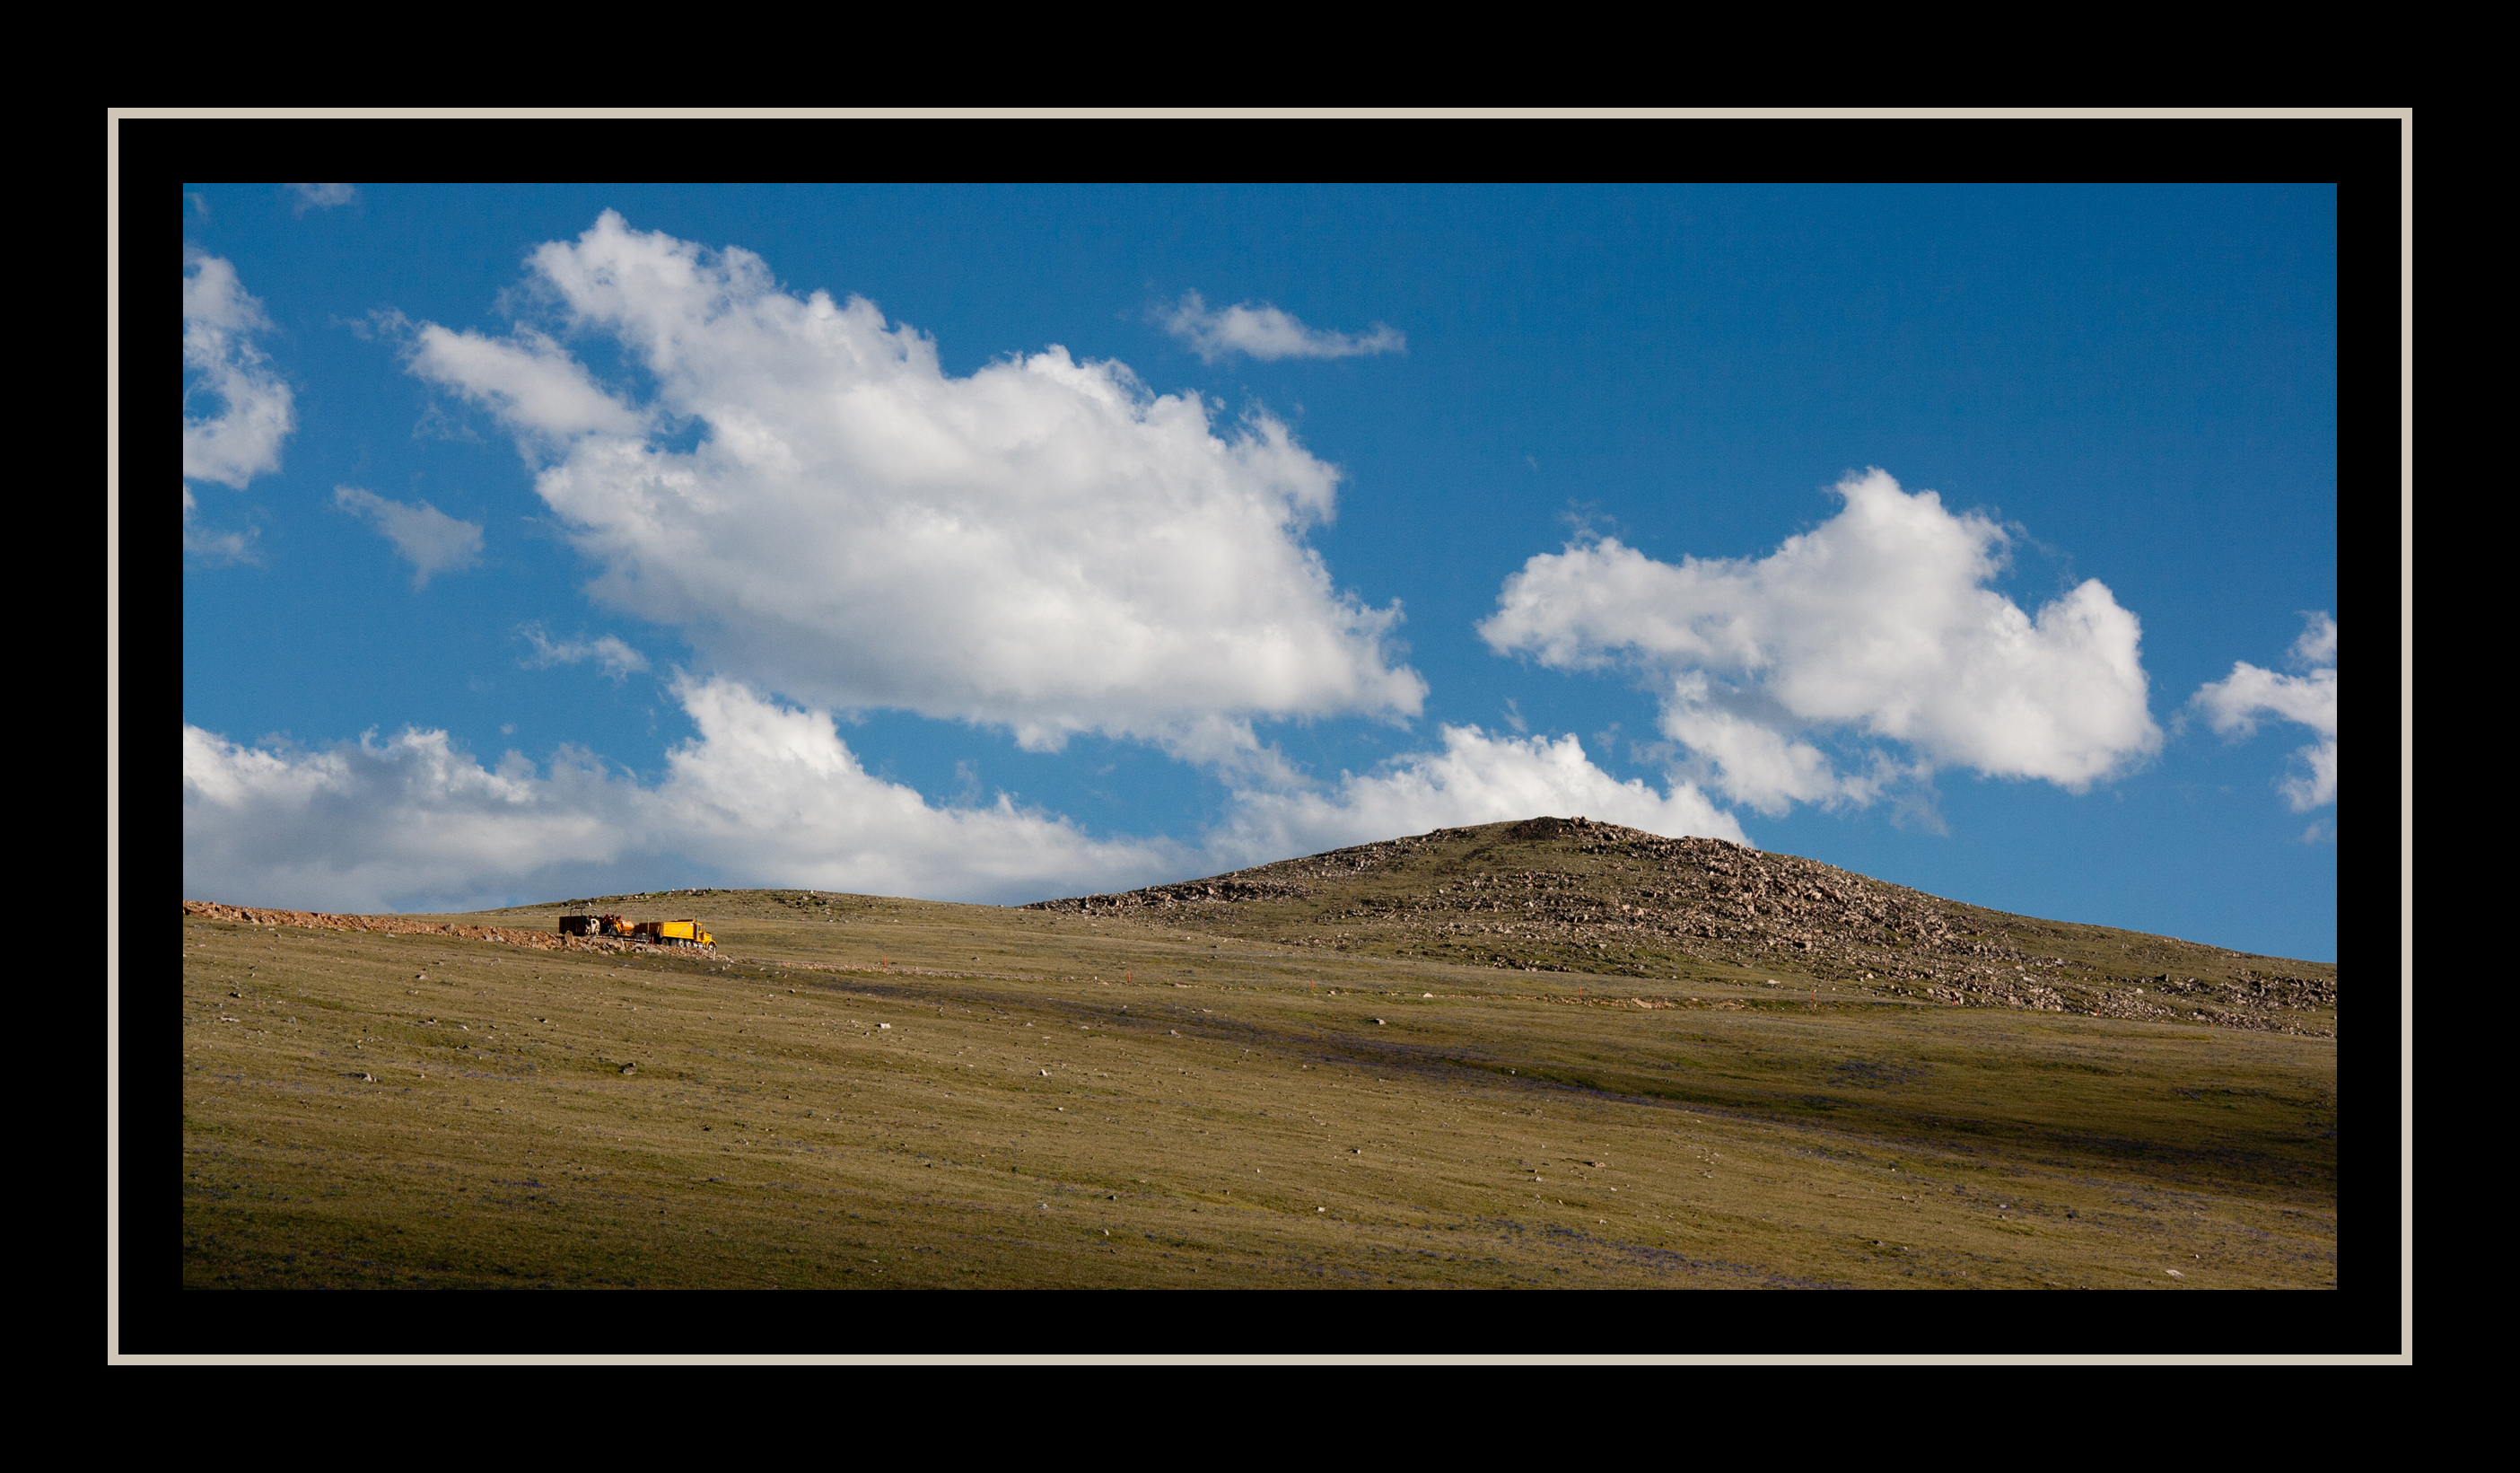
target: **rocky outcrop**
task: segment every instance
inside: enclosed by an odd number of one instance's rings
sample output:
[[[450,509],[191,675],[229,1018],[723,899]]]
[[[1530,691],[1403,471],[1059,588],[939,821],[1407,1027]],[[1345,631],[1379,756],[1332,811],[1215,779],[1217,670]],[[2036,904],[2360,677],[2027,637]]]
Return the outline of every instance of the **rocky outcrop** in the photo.
[[[1148,920],[1302,946],[1420,956],[1515,969],[1659,977],[1691,963],[1787,970],[1820,981],[1954,1005],[2156,1019],[2272,1031],[2332,1033],[2336,998],[2334,967],[2258,957],[2143,934],[2041,920],[1969,906],[1793,855],[1769,853],[1714,839],[1675,839],[1584,818],[1538,817],[1352,847],[1192,882],[1039,902],[1028,908]],[[2143,963],[2166,961],[2177,970],[2144,972]]]

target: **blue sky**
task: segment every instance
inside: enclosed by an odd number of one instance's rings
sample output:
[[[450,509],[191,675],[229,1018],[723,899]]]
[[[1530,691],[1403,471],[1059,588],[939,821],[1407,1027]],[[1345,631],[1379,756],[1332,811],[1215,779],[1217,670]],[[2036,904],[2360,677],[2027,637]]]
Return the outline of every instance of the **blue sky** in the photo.
[[[456,908],[660,886],[779,884],[1005,902],[1148,883],[1427,828],[1547,811],[1742,839],[1977,903],[2319,960],[2336,956],[2336,213],[2332,188],[1214,189],[198,186],[184,192],[186,896],[308,908]]]

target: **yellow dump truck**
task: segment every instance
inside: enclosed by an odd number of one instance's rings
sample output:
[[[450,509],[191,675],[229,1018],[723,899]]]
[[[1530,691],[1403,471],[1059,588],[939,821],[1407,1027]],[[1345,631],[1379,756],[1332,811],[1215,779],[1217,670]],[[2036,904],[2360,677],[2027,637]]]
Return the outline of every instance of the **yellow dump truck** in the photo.
[[[713,938],[696,919],[640,922],[634,929],[639,938],[655,942],[698,945],[713,945]]]

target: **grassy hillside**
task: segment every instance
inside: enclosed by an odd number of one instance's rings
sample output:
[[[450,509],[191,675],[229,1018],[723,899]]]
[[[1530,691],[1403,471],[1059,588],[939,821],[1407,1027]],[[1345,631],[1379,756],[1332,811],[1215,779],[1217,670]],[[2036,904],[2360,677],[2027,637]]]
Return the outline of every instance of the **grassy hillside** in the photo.
[[[1680,873],[1573,831],[1525,838],[1471,829],[1372,863],[1317,855],[1309,891],[1199,905],[1115,898],[1022,910],[786,891],[606,898],[604,909],[708,921],[714,955],[532,946],[451,935],[253,923],[225,912],[183,917],[183,1281],[189,1286],[1685,1286],[2329,1287],[2335,1278],[2334,971],[2009,917],[1989,931],[2061,980],[2127,994],[2144,969],[2229,990],[2238,972],[2325,983],[2316,1006],[2256,1006],[2256,1025],[2017,1006],[1927,973],[1961,966],[1947,942],[1900,977],[1848,948],[1748,950],[1756,932],[1678,943],[1678,904],[1637,920],[1627,891],[1682,891]],[[434,920],[549,933],[561,905]],[[1447,934],[1429,926],[1541,925],[1560,929]]]

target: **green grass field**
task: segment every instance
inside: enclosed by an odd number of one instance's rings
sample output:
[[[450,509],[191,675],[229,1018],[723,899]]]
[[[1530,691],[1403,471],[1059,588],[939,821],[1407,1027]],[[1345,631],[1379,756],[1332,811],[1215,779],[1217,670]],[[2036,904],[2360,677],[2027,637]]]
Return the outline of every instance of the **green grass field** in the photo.
[[[189,1287],[1496,1286],[2332,1287],[2336,1276],[2336,1042],[2328,1037],[1942,1005],[1780,971],[1701,966],[1687,980],[1542,973],[1266,944],[1131,919],[784,891],[617,900],[630,915],[699,915],[716,931],[717,956],[616,954],[184,918],[183,935],[183,1282]],[[460,919],[550,930],[556,905]]]

